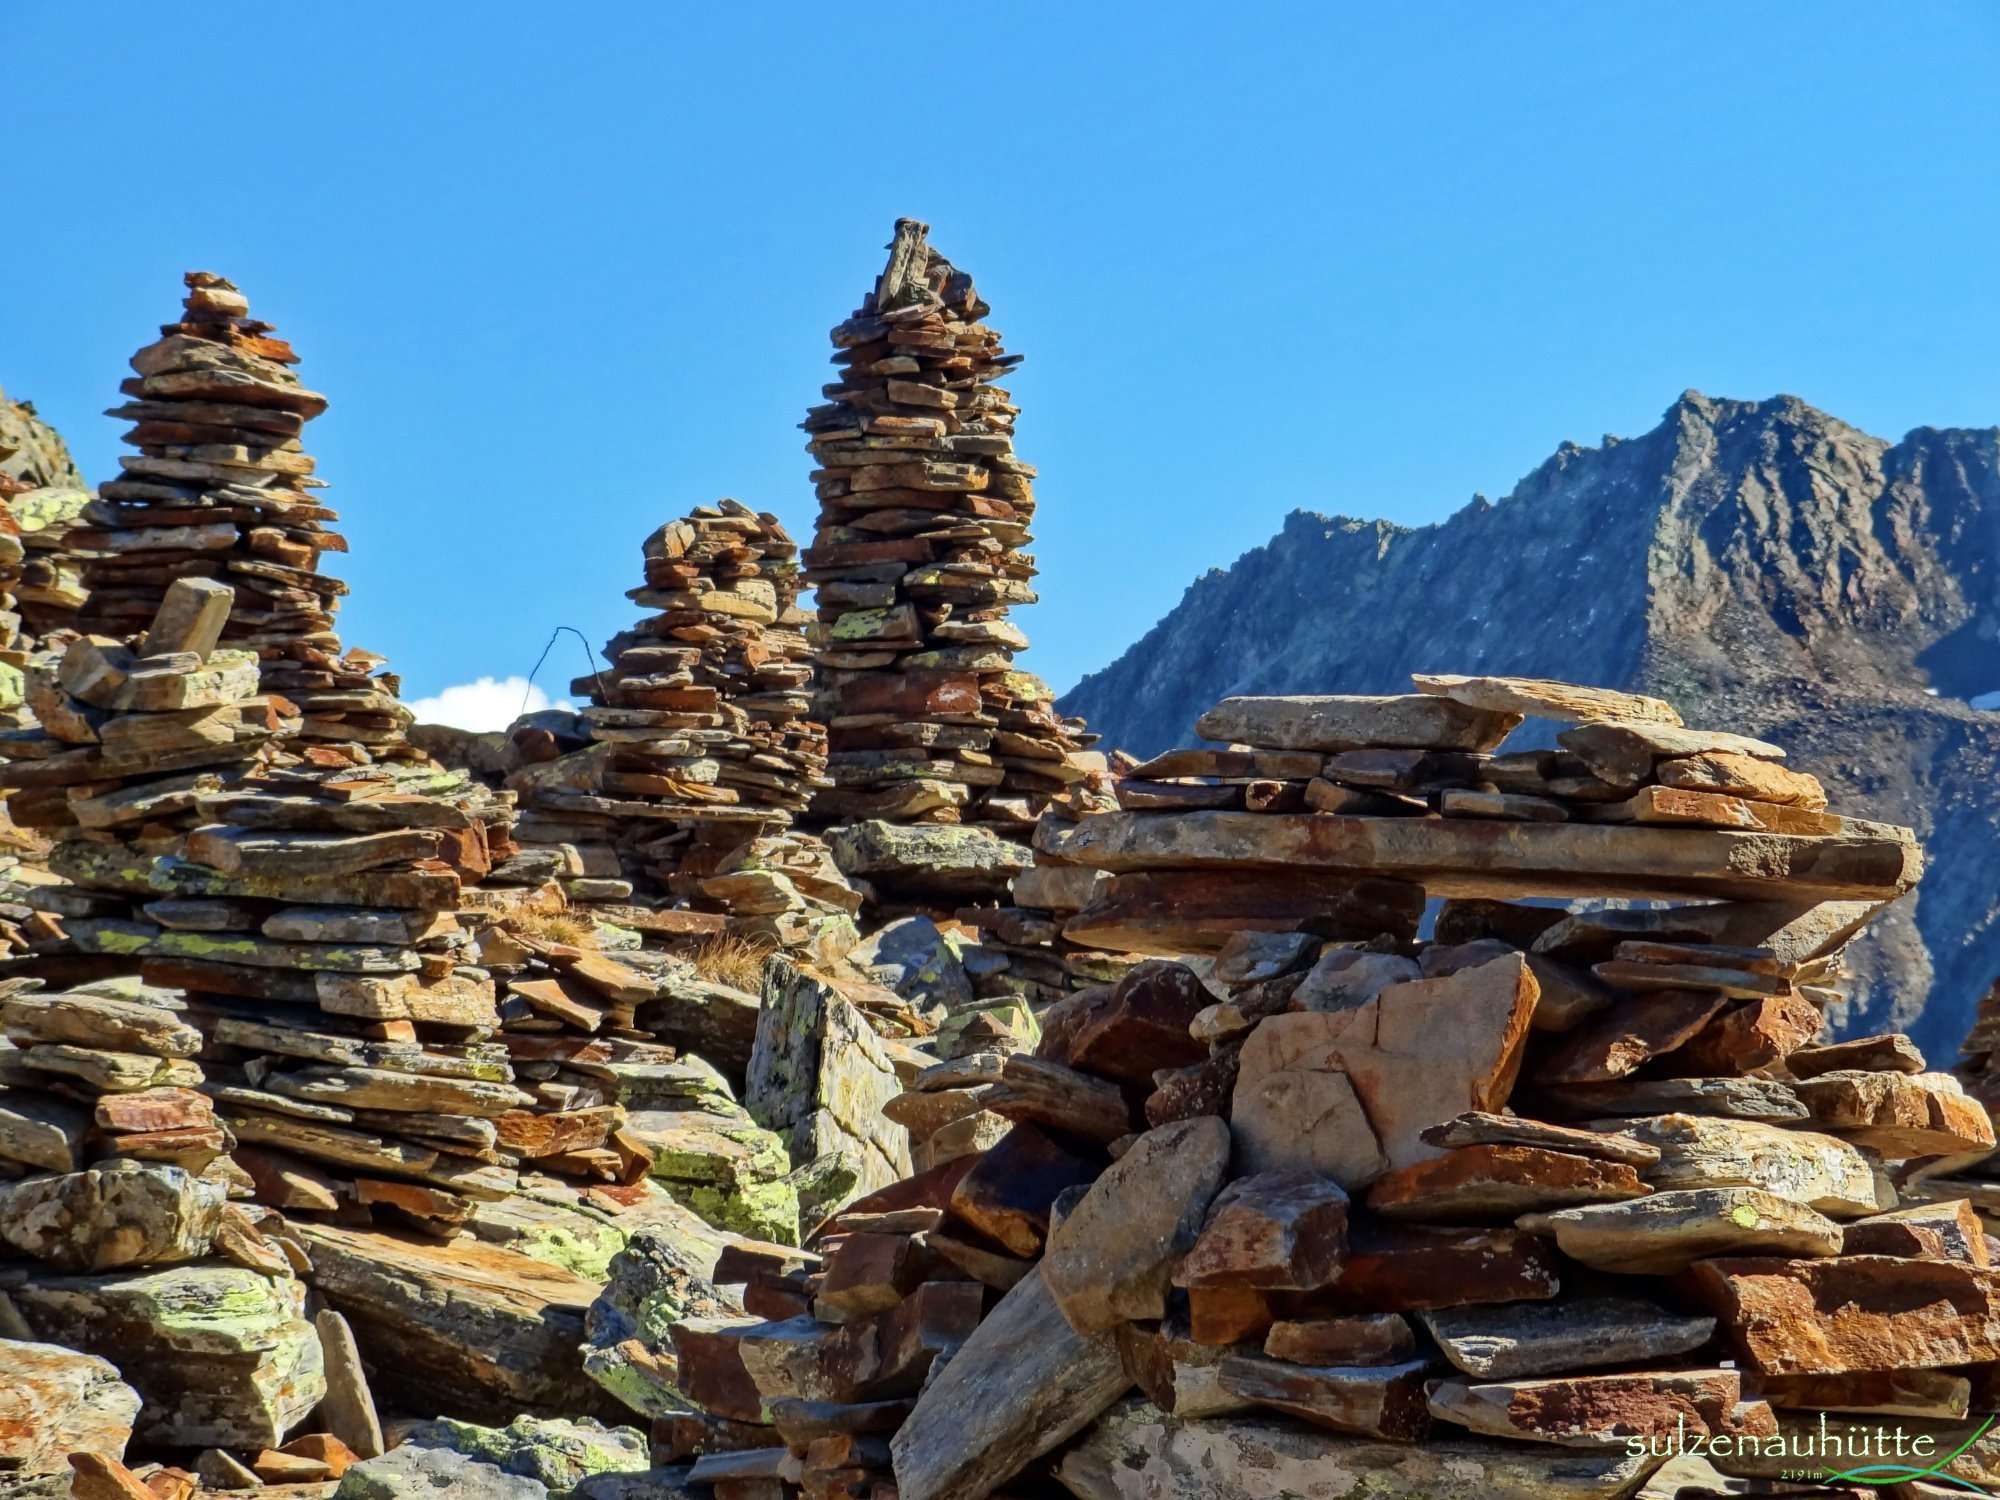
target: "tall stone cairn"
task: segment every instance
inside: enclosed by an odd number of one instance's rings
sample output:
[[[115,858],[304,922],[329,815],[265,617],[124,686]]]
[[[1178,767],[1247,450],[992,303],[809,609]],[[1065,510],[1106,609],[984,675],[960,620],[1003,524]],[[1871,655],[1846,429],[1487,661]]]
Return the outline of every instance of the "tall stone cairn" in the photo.
[[[29,721],[22,707],[23,673],[32,655],[52,638],[64,642],[73,630],[76,611],[84,599],[81,565],[69,550],[69,530],[90,496],[62,437],[39,417],[31,403],[11,401],[0,391],[0,714],[11,727],[25,727]]]
[[[326,397],[305,388],[292,368],[299,358],[269,324],[250,318],[247,299],[222,276],[187,272],[183,317],[131,358],[135,374],[120,385],[130,400],[108,413],[136,423],[125,437],[138,452],[121,458],[121,477],[102,486],[73,542],[96,552],[85,573],[92,595],[81,621],[90,631],[123,638],[144,627],[173,579],[190,576],[221,578],[237,591],[228,641],[259,653],[263,689],[285,695],[303,710],[299,740],[333,748],[335,759],[422,758],[404,740],[411,715],[397,700],[397,679],[377,673],[383,658],[359,650],[343,653],[333,620],[346,584],[318,570],[322,553],[347,551],[346,539],[326,526],[339,518],[311,493],[324,487],[300,439],[305,423],[326,410]]]
[[[904,218],[896,226],[887,266],[860,307],[831,334],[840,375],[804,420],[821,510],[804,577],[817,591],[816,647],[833,785],[814,801],[815,816],[831,822],[873,818],[905,823],[985,822],[1027,826],[1052,794],[1087,774],[1072,762],[1082,726],[1057,716],[1046,684],[1013,666],[1028,637],[1007,618],[1013,606],[1035,602],[1033,558],[1020,550],[1030,539],[1034,470],[1012,451],[1016,408],[997,380],[1022,358],[1005,351],[969,278],[926,243],[927,225]]]

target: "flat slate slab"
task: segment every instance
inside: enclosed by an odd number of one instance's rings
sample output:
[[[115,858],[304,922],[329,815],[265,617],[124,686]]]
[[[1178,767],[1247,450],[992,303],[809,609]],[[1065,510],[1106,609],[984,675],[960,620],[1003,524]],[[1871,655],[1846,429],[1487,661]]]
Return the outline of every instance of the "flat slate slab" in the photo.
[[[1071,862],[1119,874],[1144,870],[1287,869],[1387,876],[1421,882],[1431,896],[1504,898],[1589,895],[1669,900],[1693,895],[1728,900],[1809,902],[1892,899],[1915,885],[1923,869],[1923,853],[1910,829],[1851,820],[1844,834],[1820,836],[1650,826],[1522,823],[1490,820],[1197,811],[1180,813],[1107,813],[1085,819],[1060,832],[1037,833],[1038,846]]]

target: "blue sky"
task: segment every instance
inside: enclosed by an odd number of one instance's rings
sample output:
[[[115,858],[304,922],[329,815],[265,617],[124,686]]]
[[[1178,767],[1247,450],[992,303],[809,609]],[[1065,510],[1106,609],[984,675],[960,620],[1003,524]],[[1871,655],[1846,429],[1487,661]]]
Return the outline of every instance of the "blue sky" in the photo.
[[[175,311],[182,269],[221,270],[299,347],[304,377],[334,404],[306,433],[351,538],[343,634],[394,659],[411,697],[528,670],[556,623],[600,641],[630,621],[642,537],[657,523],[722,494],[777,511],[804,540],[815,512],[797,422],[826,375],[826,334],[872,281],[892,219],[913,214],[979,283],[1022,367],[1020,451],[1039,467],[1041,603],[1018,616],[1037,643],[1027,662],[1061,688],[1117,656],[1200,574],[1266,539],[1298,507],[1424,523],[1511,486],[1561,441],[1644,431],[1685,386],[1745,398],[1790,391],[1874,432],[2000,422],[1995,76],[2000,8],[1856,5],[1004,5],[892,13],[806,5],[526,4],[153,5],[0,0],[8,232],[0,236],[0,384],[61,425],[94,482],[114,472],[119,426],[104,416],[131,351]],[[539,680],[558,689],[582,662],[566,637]]]

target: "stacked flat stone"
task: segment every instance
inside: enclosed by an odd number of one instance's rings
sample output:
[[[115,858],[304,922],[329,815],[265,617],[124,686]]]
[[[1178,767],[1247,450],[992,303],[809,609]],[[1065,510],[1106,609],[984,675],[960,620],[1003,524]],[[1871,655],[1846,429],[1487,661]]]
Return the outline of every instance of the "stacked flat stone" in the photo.
[[[0,391],[0,713],[8,727],[25,727],[31,722],[23,699],[25,668],[37,649],[67,645],[83,598],[81,563],[69,547],[69,529],[90,497],[62,438],[38,417],[31,403],[13,403]]]
[[[136,374],[120,385],[130,400],[109,413],[135,423],[125,438],[138,452],[121,459],[121,477],[102,486],[71,541],[94,552],[85,571],[91,597],[80,618],[87,629],[121,638],[142,626],[173,579],[191,576],[221,578],[239,592],[228,639],[259,654],[264,688],[294,700],[303,712],[297,738],[353,760],[417,757],[403,739],[411,717],[397,700],[397,680],[381,673],[382,659],[359,649],[343,653],[333,620],[346,584],[319,571],[322,553],[347,550],[345,539],[325,525],[338,517],[312,494],[324,486],[302,444],[303,425],[326,409],[326,397],[305,388],[292,368],[299,356],[267,324],[249,317],[248,302],[230,282],[209,272],[189,272],[183,316],[131,359]]]
[[[820,505],[818,528],[804,561],[819,604],[815,631],[833,786],[815,799],[815,816],[825,821],[1032,823],[1045,799],[1086,774],[1070,757],[1089,738],[1055,713],[1047,687],[1012,663],[1028,639],[1008,618],[1012,606],[1033,602],[1034,559],[1022,551],[1033,512],[1032,469],[1012,452],[1016,406],[995,381],[1021,360],[1003,349],[969,277],[928,246],[926,225],[898,220],[887,267],[855,313],[831,334],[840,375],[805,419]]]
[[[922,1394],[891,1445],[902,1500],[985,1496],[1033,1454],[1081,1432],[1058,1474],[1080,1496],[1198,1492],[1218,1474],[1306,1475],[1363,1463],[1381,1485],[1425,1493],[1625,1495],[1663,1463],[1676,1435],[1709,1434],[1720,1471],[1767,1480],[1798,1464],[1779,1439],[1895,1423],[1943,1437],[2000,1370],[2000,1280],[1973,1208],[1926,1168],[1993,1151],[1987,1112],[1900,1036],[1821,1042],[1841,948],[1919,875],[1921,856],[1907,830],[1831,817],[1808,832],[1769,832],[1767,801],[1722,827],[1475,819],[1409,804],[1494,784],[1474,771],[1524,715],[1556,720],[1580,767],[1544,766],[1545,781],[1586,775],[1623,792],[1729,772],[1728,800],[1807,779],[1741,768],[1744,741],[1664,723],[1657,701],[1522,680],[1453,679],[1447,691],[1391,699],[1231,700],[1201,722],[1229,750],[1175,752],[1126,778],[1120,810],[1041,830],[1054,853],[1110,877],[1069,933],[1203,957],[1135,969],[1113,1055],[1143,1102],[1145,1134],[1115,1143],[1116,1163],[1056,1209],[1036,1273],[1074,1373],[1058,1407],[982,1342],[1024,1292],[1017,1288]],[[1045,1013],[1037,1060],[1087,1072],[1109,996],[1085,991]],[[1284,811],[1359,768],[1385,779],[1337,812]],[[1605,897],[1675,903],[1628,910],[1521,904]],[[1446,897],[1429,942],[1417,930],[1430,896]]]
[[[172,586],[146,634],[129,648],[101,636],[77,639],[59,658],[44,654],[27,673],[27,700],[39,727],[0,734],[0,783],[13,822],[51,834],[57,841],[49,862],[56,868],[77,857],[95,861],[114,849],[171,849],[194,823],[197,797],[240,782],[295,720],[286,701],[258,691],[258,663],[253,653],[216,644],[232,603],[232,590],[211,580],[183,580]],[[56,919],[129,914],[130,904],[113,895],[92,895],[90,881],[81,881],[82,890],[41,886],[30,896]],[[34,935],[62,946],[59,926],[45,923]]]

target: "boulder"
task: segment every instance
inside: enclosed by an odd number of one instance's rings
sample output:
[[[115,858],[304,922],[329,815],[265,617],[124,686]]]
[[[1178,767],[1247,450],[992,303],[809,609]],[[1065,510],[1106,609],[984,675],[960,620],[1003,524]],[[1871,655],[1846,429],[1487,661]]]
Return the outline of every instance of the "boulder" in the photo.
[[[814,1194],[799,1204],[805,1219],[816,1224],[853,1199],[886,1186],[912,1173],[908,1130],[884,1117],[883,1106],[903,1090],[890,1056],[861,1012],[823,980],[781,959],[767,963],[755,1044],[747,1074],[745,1102],[752,1118],[784,1139],[792,1163],[799,1166],[836,1159],[838,1166],[816,1173]]]
[[[36,1337],[109,1360],[139,1392],[143,1403],[134,1431],[139,1441],[169,1446],[259,1450],[279,1446],[326,1394],[321,1347],[314,1326],[303,1317],[305,1285],[228,1265],[210,1263],[145,1271],[79,1276],[33,1276],[8,1292]]]
[[[578,1348],[585,1340],[585,1316],[599,1289],[595,1283],[532,1258],[465,1238],[442,1244],[412,1235],[302,1223],[296,1229],[312,1258],[315,1290],[349,1321],[368,1360],[376,1396],[406,1409],[449,1410],[473,1420],[506,1422],[521,1414],[619,1418],[623,1409],[579,1376]]]
[[[632,1427],[609,1427],[589,1418],[574,1420],[523,1416],[501,1428],[490,1428],[448,1418],[418,1424],[405,1434],[402,1446],[455,1453],[508,1474],[535,1480],[556,1496],[565,1495],[593,1475],[643,1472],[650,1464],[649,1445],[644,1435]]]
[[[848,962],[878,984],[911,1003],[919,1012],[954,1011],[975,1000],[973,985],[964,968],[957,941],[947,936],[929,916],[913,915],[890,922],[849,953]]]
[[[1244,1165],[1251,1172],[1293,1168],[1322,1172],[1350,1190],[1365,1186],[1383,1171],[1438,1157],[1442,1149],[1423,1140],[1423,1131],[1470,1111],[1495,1111],[1505,1104],[1519,1070],[1538,990],[1522,955],[1512,954],[1441,977],[1391,984],[1352,1010],[1274,1015],[1260,1022],[1243,1046],[1230,1117]]]
[[[142,1405],[140,1395],[120,1378],[118,1370],[103,1358],[50,1344],[0,1339],[0,1490],[25,1476],[68,1475],[67,1456],[86,1452],[122,1459]]]
[[[887,892],[909,891],[919,897],[934,897],[939,893],[1006,900],[1009,882],[1034,864],[1033,854],[1026,846],[1004,839],[982,824],[906,825],[871,819],[828,829],[825,838],[833,858],[843,874]]]
[[[445,1448],[405,1445],[381,1456],[351,1466],[341,1478],[333,1500],[433,1500],[448,1494],[452,1500],[547,1500],[549,1489],[534,1479],[505,1473],[495,1466]]]
[[[1309,1291],[1326,1285],[1336,1278],[1346,1251],[1349,1200],[1337,1182],[1314,1173],[1290,1170],[1240,1177],[1223,1189],[1211,1207],[1199,1238],[1173,1279],[1181,1287],[1227,1284],[1269,1290]]]
[[[669,1329],[681,1319],[741,1316],[741,1305],[716,1287],[712,1280],[721,1247],[714,1242],[655,1228],[636,1231],[610,1265],[607,1284],[588,1308],[584,1326],[589,1341],[582,1348],[583,1371],[631,1411],[651,1419],[692,1409],[675,1385],[676,1370]]]
[[[1046,1289],[1073,1328],[1086,1335],[1108,1331],[1122,1322],[1163,1317],[1173,1273],[1194,1242],[1230,1164],[1230,1129],[1219,1118],[1203,1117],[1159,1127],[1139,1137],[1086,1191],[1049,1234],[1040,1270]]]
[[[792,1163],[782,1138],[745,1117],[731,1119],[696,1110],[633,1112],[628,1115],[623,1134],[652,1156],[651,1177],[714,1228],[794,1245],[800,1236],[798,1191],[790,1179]]]
[[[926,1386],[915,1408],[890,1443],[899,1500],[982,1500],[1027,1465],[1087,1427],[1132,1385],[1110,1335],[1080,1335],[1064,1318],[1040,1273],[1029,1275],[1010,1291]]]
[[[11,1248],[64,1271],[82,1272],[191,1261],[208,1254],[226,1199],[224,1185],[169,1164],[131,1161],[65,1174],[39,1176],[0,1186],[0,1235]]]

